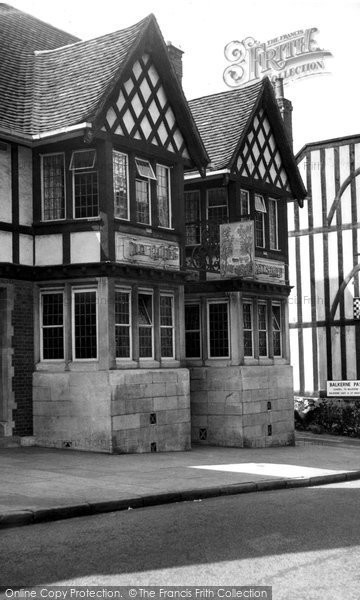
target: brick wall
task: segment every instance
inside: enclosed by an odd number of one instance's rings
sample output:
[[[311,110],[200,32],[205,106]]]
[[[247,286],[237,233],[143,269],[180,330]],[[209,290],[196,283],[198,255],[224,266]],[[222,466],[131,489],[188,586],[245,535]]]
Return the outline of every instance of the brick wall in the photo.
[[[13,389],[16,408],[13,412],[13,418],[15,425],[13,435],[25,436],[26,435],[32,435],[33,431],[32,392],[32,376],[34,368],[34,339],[33,316],[33,286],[32,282],[17,281],[13,282],[14,296],[14,303],[12,315],[13,337]]]

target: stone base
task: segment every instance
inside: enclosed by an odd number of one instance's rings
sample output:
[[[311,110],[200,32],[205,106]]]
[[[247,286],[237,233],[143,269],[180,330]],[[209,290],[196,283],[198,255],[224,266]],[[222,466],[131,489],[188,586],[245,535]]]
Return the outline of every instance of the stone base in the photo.
[[[236,447],[261,447],[295,445],[292,375],[292,368],[288,365],[270,365],[268,366],[199,367],[190,369],[192,437],[193,442],[208,445]]]
[[[190,437],[190,418],[189,373],[186,369],[123,370],[82,372],[35,372],[33,378],[34,418],[34,431],[36,446],[66,448],[104,452],[133,453],[189,450],[191,446]]]

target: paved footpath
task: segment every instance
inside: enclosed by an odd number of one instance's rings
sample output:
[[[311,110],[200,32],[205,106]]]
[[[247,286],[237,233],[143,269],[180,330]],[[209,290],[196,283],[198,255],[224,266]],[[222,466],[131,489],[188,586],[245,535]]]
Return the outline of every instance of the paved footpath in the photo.
[[[360,478],[360,441],[328,436],[316,436],[298,433],[296,447],[248,449],[195,446],[191,451],[153,454],[116,455],[31,447],[9,448],[0,448],[0,528],[84,515],[215,496],[317,485]]]

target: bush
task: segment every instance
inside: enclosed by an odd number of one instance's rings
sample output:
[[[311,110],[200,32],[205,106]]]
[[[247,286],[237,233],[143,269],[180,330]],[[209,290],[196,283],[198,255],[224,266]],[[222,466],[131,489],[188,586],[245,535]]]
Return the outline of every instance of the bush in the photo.
[[[337,435],[341,435],[360,438],[360,403],[355,403],[343,405],[335,404],[326,400],[323,402],[317,402],[313,407],[309,407],[307,411],[301,412],[295,409],[295,424],[297,429],[308,430],[318,434],[324,432]]]

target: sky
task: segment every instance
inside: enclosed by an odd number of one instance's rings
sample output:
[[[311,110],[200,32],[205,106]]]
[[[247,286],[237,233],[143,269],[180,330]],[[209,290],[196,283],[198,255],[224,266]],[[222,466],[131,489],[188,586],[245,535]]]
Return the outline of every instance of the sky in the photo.
[[[295,153],[307,143],[342,136],[360,134],[359,98],[360,82],[357,72],[359,55],[360,0],[249,0],[225,0],[213,2],[202,0],[136,0],[132,2],[121,0],[103,0],[96,2],[81,0],[61,0],[57,3],[46,0],[8,0],[9,4],[55,26],[83,39],[93,38],[134,24],[151,12],[155,15],[165,40],[183,49],[183,85],[186,97],[190,99],[231,89],[225,83],[223,77],[224,70],[229,65],[224,54],[224,47],[233,40],[242,40],[250,36],[261,42],[302,29],[317,28],[316,41],[319,47],[330,52],[333,56],[326,61],[328,74],[316,75],[288,83],[285,87],[285,96],[293,103],[293,128]]]

